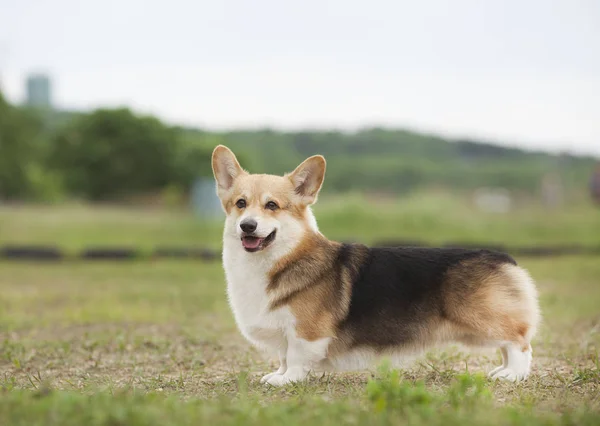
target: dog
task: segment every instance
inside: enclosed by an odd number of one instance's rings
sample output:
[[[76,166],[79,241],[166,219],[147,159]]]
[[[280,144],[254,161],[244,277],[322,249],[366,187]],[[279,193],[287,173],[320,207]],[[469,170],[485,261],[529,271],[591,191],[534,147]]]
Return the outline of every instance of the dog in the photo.
[[[223,263],[227,284],[227,294],[237,325],[245,338],[254,345],[279,358],[279,370],[262,377],[261,382],[276,386],[305,380],[311,371],[351,371],[367,369],[384,356],[398,361],[440,344],[460,343],[470,346],[500,348],[503,363],[489,373],[490,378],[517,381],[526,379],[530,373],[532,360],[531,341],[535,334],[540,318],[536,287],[530,275],[507,254],[492,251],[442,248],[372,248],[359,244],[345,244],[328,240],[319,230],[310,206],[316,202],[325,177],[326,161],[321,155],[309,157],[292,172],[283,176],[247,173],[241,166],[231,150],[219,144],[213,151],[212,164],[218,196],[226,214],[223,238]]]

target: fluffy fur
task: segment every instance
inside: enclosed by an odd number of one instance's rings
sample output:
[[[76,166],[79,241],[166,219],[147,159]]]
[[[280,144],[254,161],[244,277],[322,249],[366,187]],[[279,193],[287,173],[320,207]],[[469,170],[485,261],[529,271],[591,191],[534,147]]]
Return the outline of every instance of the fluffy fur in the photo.
[[[311,370],[354,370],[368,368],[380,357],[387,356],[400,360],[436,345],[457,342],[472,346],[490,346],[500,348],[504,364],[490,372],[491,377],[514,381],[526,379],[530,372],[532,351],[530,343],[535,333],[540,316],[535,285],[527,273],[509,255],[485,250],[402,248],[371,248],[358,244],[343,244],[328,240],[319,231],[309,206],[315,202],[324,179],[326,164],[322,156],[310,157],[287,176],[252,175],[243,170],[232,152],[224,146],[218,146],[213,153],[212,163],[219,196],[226,214],[223,242],[223,260],[230,304],[240,331],[251,343],[279,357],[280,369],[263,377],[261,381],[277,386],[305,379]]]

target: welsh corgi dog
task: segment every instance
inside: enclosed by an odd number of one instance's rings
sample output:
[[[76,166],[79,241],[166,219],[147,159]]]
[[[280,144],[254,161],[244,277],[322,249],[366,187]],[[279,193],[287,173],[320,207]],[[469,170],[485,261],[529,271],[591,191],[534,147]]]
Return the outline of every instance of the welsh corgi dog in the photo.
[[[279,359],[279,369],[262,377],[261,382],[276,386],[305,380],[311,371],[353,371],[367,369],[382,357],[400,361],[437,345],[452,343],[500,348],[503,363],[489,373],[490,378],[517,381],[526,379],[530,373],[532,360],[531,342],[540,319],[536,287],[530,276],[507,254],[492,251],[442,248],[372,248],[359,244],[345,244],[329,240],[320,232],[310,206],[315,203],[324,180],[326,165],[324,157],[317,155],[306,159],[292,172],[283,176],[248,173],[241,167],[232,151],[224,146],[217,146],[212,153],[212,164],[218,196],[226,214],[223,239],[223,260],[229,301],[238,327],[248,341]]]

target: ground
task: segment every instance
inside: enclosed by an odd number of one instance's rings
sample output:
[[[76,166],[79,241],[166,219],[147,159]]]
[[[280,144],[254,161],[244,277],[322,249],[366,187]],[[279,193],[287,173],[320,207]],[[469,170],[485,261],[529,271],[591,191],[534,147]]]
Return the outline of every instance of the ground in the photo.
[[[483,374],[500,363],[500,355],[492,351],[470,352],[460,347],[450,347],[428,353],[409,369],[398,372],[387,370],[311,377],[310,382],[276,389],[259,384],[260,376],[275,369],[275,362],[249,346],[237,331],[225,297],[224,278],[220,262],[184,261],[84,262],[69,260],[58,263],[32,263],[0,262],[0,424],[106,424],[115,425],[158,424],[297,424],[310,422],[322,424],[447,424],[600,424],[600,255],[517,259],[538,282],[544,320],[533,346],[534,366],[530,380],[519,384],[488,381]],[[209,244],[218,245],[218,232],[209,225],[196,225],[185,215],[182,226],[171,222],[179,213],[149,213],[137,223],[115,210],[77,208],[41,210],[49,214],[34,214],[34,207],[0,209],[0,243],[16,241],[15,224],[20,224],[24,241],[51,234],[74,250],[84,240],[109,241],[91,222],[116,222],[121,237],[150,244],[153,239],[143,233],[150,227],[173,229],[175,239],[207,236]],[[560,213],[555,219],[554,239],[559,240],[559,232],[569,238],[565,223],[573,229],[571,241],[577,239],[584,226],[572,217],[580,215],[584,224],[598,225],[597,211],[595,218],[581,213]],[[461,229],[456,235],[444,228],[449,238],[465,236],[464,224],[453,224]],[[495,217],[479,217],[475,226],[496,221]],[[594,243],[593,229],[588,228],[585,242]],[[543,219],[531,232],[535,235],[548,219]],[[420,221],[406,213],[402,221]],[[522,219],[514,227],[528,230]],[[79,234],[72,233],[70,224],[81,229]],[[334,233],[343,234],[345,229],[332,229]],[[32,226],[25,226],[28,215]]]

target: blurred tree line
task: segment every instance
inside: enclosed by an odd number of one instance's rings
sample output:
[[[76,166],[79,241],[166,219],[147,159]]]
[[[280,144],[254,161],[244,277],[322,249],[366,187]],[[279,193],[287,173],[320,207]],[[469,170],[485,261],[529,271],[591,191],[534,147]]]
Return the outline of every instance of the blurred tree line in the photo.
[[[187,190],[197,175],[211,175],[209,158],[212,151],[203,144],[188,144],[182,136],[182,130],[165,124],[155,118],[137,115],[127,109],[99,110],[89,113],[68,114],[51,111],[30,110],[9,105],[0,94],[0,199],[7,199],[52,201],[70,197],[92,200],[111,200],[138,194],[149,194],[171,187]]]
[[[566,187],[584,187],[594,162],[593,158],[536,153],[468,141],[448,141],[437,137],[400,130],[368,129],[353,133],[331,132],[279,132],[268,130],[225,132],[218,133],[170,126],[153,117],[138,115],[127,109],[98,110],[88,113],[68,113],[53,111],[33,111],[11,105],[0,95],[0,199],[53,201],[71,197],[92,200],[113,200],[134,195],[155,193],[173,188],[182,193],[187,192],[196,177],[211,176],[210,153],[219,142],[230,146],[239,156],[244,167],[254,172],[282,173],[290,171],[306,157],[318,153],[327,156],[328,162],[326,191],[391,191],[399,193],[432,186],[466,190],[483,186],[500,187],[532,193],[538,190],[543,175],[549,171],[560,172]]]

